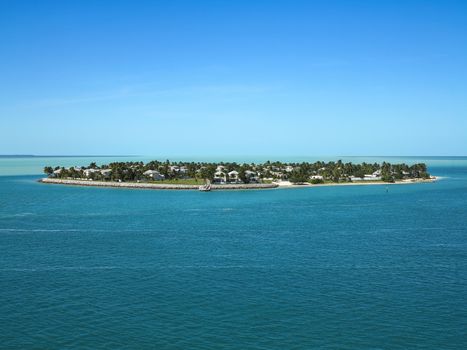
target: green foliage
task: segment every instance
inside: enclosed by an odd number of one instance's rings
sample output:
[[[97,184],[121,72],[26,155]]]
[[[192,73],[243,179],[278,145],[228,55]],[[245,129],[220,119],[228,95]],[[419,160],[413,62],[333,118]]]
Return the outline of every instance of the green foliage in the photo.
[[[302,167],[293,170],[289,178],[289,181],[293,183],[304,183],[308,181],[309,177]]]
[[[318,179],[314,178],[316,179],[311,179],[310,182],[312,184],[321,184],[325,182],[321,179]]]
[[[364,162],[360,164],[345,163],[340,160],[328,162],[319,161],[312,163],[305,162],[299,163],[286,163],[278,161],[268,161],[262,164],[238,164],[234,162],[211,163],[205,162],[177,162],[153,160],[145,164],[141,161],[135,162],[116,162],[99,166],[94,162],[83,168],[44,167],[44,173],[50,175],[56,170],[60,169],[56,176],[62,178],[86,178],[104,181],[150,181],[143,173],[148,170],[157,171],[164,176],[166,181],[171,180],[177,181],[190,179],[213,180],[217,166],[222,165],[225,169],[225,174],[235,169],[239,174],[239,179],[245,183],[249,181],[248,172],[253,172],[255,178],[266,180],[287,179],[294,183],[302,183],[309,182],[313,183],[349,181],[351,177],[363,178],[374,173],[375,181],[393,182],[397,180],[408,179],[427,179],[431,177],[427,170],[426,165],[422,163],[410,165],[402,164],[392,164],[385,162],[381,164]],[[322,176],[323,180],[318,179],[310,180],[312,176]],[[111,173],[103,175],[104,170]],[[172,168],[176,165],[180,170]],[[86,171],[90,169],[94,171]]]
[[[200,172],[200,177],[204,179],[206,179],[212,181],[214,177],[214,175],[216,171],[216,166],[214,165],[209,165],[201,167]]]
[[[43,170],[44,173],[48,175],[51,175],[53,172],[54,171],[52,167],[48,166],[45,166]]]

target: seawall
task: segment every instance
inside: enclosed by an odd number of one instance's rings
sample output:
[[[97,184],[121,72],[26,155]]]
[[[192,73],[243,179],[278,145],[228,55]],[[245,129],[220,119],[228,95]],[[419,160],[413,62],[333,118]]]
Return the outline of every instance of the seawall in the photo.
[[[108,187],[119,188],[149,189],[168,190],[198,190],[199,186],[198,185],[168,184],[144,183],[122,182],[112,182],[98,181],[82,180],[66,179],[44,178],[39,180],[39,182],[51,184],[71,185],[78,186]],[[217,185],[213,184],[211,187],[212,190],[233,190],[256,189],[268,189],[277,188],[278,184],[235,184]]]

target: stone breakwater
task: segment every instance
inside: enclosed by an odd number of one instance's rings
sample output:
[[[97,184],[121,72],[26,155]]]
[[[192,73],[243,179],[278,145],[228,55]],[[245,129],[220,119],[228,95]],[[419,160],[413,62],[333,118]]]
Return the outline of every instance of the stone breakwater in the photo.
[[[198,190],[199,186],[198,185],[168,184],[145,183],[121,182],[90,181],[86,180],[60,179],[48,178],[42,178],[39,182],[51,184],[56,184],[80,186],[106,187],[123,188],[147,189],[170,190]],[[255,189],[268,189],[277,188],[278,184],[228,184],[224,185],[212,185],[211,190],[232,190]]]

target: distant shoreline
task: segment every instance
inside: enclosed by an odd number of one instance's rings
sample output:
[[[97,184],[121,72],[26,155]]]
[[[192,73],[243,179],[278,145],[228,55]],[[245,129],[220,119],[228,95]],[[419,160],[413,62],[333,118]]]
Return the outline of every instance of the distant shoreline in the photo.
[[[123,158],[138,157],[140,156],[132,155],[35,155],[20,154],[16,155],[0,155],[0,158]]]
[[[437,181],[438,177],[433,177],[429,179],[414,179],[397,181],[393,183],[382,182],[372,182],[368,181],[356,182],[332,183],[316,184],[305,183],[301,184],[293,184],[288,181],[280,181],[271,183],[247,184],[225,184],[219,185],[213,184],[211,187],[212,190],[251,190],[266,189],[318,187],[347,186],[389,185],[402,185],[422,183],[431,183]],[[196,185],[170,184],[141,183],[129,182],[121,182],[82,180],[49,178],[43,178],[37,181],[40,183],[75,186],[98,187],[120,188],[137,189],[168,190],[198,190],[200,186]]]

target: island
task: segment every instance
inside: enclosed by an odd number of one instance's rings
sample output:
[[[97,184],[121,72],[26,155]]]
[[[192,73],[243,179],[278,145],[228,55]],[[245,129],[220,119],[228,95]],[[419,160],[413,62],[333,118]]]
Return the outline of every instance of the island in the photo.
[[[94,162],[86,166],[63,167],[57,166],[44,166],[44,172],[48,177],[38,180],[42,183],[86,186],[112,187],[158,189],[180,189],[191,190],[198,189],[202,191],[237,189],[267,189],[285,187],[393,184],[402,184],[426,182],[432,182],[437,179],[428,173],[426,164],[422,163],[413,164],[367,163],[355,164],[351,162],[334,161],[324,162],[325,161],[295,163],[273,162],[241,164],[233,162],[176,162],[155,160],[146,163],[140,162],[115,162],[108,164],[98,165]]]

